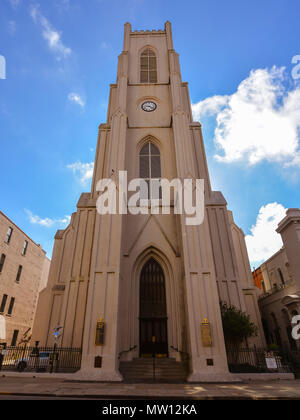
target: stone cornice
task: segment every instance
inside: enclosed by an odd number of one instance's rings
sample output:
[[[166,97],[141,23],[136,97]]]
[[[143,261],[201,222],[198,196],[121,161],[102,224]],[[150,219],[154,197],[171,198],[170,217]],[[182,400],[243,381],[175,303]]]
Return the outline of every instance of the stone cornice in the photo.
[[[277,229],[276,230],[277,233],[280,233],[285,229],[292,223],[299,224],[300,226],[300,210],[298,209],[289,209],[288,211],[287,209],[287,214],[285,218],[280,222]]]
[[[96,199],[94,198],[92,198],[91,193],[82,193],[77,204],[77,208],[79,209],[84,208],[96,208]]]

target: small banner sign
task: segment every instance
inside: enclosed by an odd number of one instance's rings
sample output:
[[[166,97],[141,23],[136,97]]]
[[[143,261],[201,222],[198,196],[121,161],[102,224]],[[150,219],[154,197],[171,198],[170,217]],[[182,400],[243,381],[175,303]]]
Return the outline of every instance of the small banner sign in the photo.
[[[95,345],[98,346],[103,346],[104,344],[105,329],[105,325],[104,322],[100,321],[96,323],[96,330]]]
[[[277,363],[275,357],[266,357],[266,364],[268,369],[273,370],[277,370],[278,368]]]
[[[209,322],[208,322],[206,318],[203,323],[201,325],[201,329],[202,343],[204,347],[212,347],[212,341],[211,326]]]

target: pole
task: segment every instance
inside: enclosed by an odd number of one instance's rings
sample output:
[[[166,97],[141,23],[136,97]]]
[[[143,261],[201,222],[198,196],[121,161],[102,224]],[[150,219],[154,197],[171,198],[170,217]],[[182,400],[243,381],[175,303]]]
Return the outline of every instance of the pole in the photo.
[[[2,369],[4,357],[4,352],[6,348],[6,344],[0,344],[0,372]]]
[[[54,359],[56,351],[57,344],[56,339],[54,345],[53,349],[53,353],[51,359],[51,367],[50,371],[51,375],[53,373],[54,363]]]
[[[155,346],[156,338],[154,335],[152,338],[153,348],[152,346],[153,350],[152,352],[153,364],[153,381],[157,380],[156,379],[155,370]]]
[[[35,356],[35,368],[36,372],[39,372],[39,350],[38,345],[39,347],[39,341],[36,341],[35,344],[34,354]]]
[[[27,342],[25,342],[25,345],[23,349],[23,352],[21,360],[23,361],[27,347]]]

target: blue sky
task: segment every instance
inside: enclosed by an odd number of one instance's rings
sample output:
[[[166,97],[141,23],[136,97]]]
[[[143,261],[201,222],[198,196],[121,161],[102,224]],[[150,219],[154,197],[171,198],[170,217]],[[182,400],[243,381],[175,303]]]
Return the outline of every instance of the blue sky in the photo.
[[[123,44],[123,24],[130,21],[134,29],[160,29],[168,19],[172,22],[174,45],[180,56],[183,80],[188,81],[195,119],[199,119],[202,125],[213,188],[223,192],[238,224],[245,232],[252,264],[257,265],[260,260],[268,257],[281,246],[280,238],[273,231],[287,207],[300,207],[300,162],[299,139],[300,115],[300,79],[292,78],[292,70],[297,75],[292,59],[300,53],[299,0],[266,0],[262,1],[212,0],[183,1],[173,0],[110,0],[0,0],[0,54],[6,58],[6,80],[0,80],[0,129],[1,155],[0,176],[1,184],[0,209],[51,255],[55,231],[65,227],[81,193],[89,189],[97,138],[98,125],[106,120],[109,86],[116,79],[117,59]]]

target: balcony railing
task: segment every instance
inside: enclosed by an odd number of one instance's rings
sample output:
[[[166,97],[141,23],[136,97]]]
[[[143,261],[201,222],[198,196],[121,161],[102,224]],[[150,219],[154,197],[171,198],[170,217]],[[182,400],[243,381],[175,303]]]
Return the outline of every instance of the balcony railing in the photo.
[[[283,290],[289,286],[293,285],[294,283],[294,281],[292,280],[288,280],[290,281],[287,281],[283,284],[277,285],[277,284],[275,285],[269,290],[265,292],[261,295],[260,295],[258,299],[260,300],[272,295]]]

